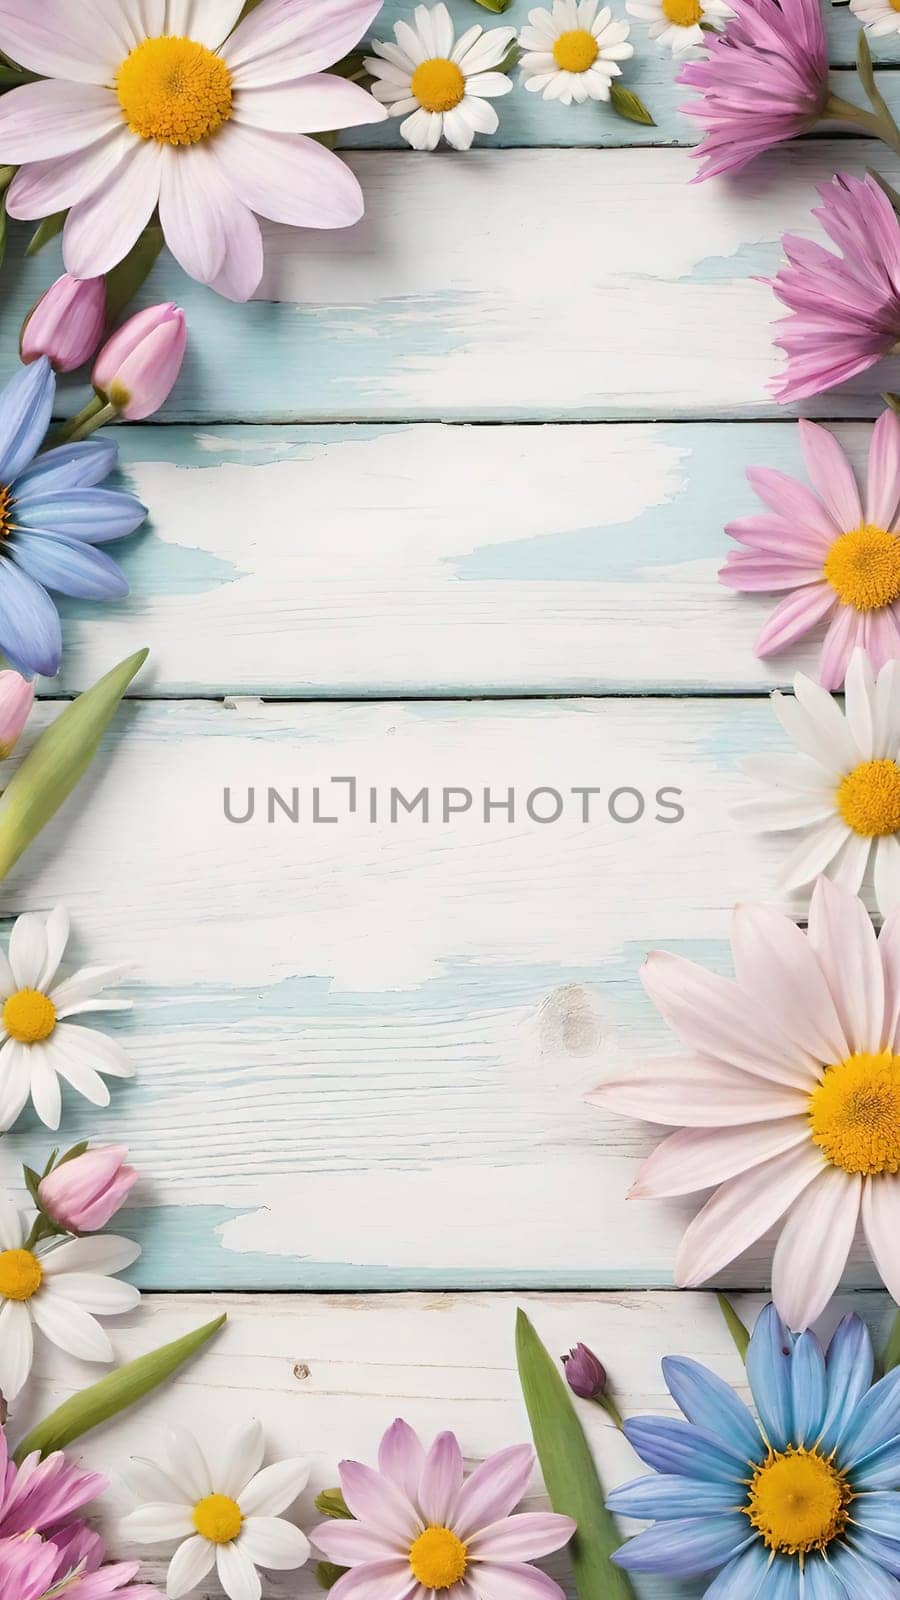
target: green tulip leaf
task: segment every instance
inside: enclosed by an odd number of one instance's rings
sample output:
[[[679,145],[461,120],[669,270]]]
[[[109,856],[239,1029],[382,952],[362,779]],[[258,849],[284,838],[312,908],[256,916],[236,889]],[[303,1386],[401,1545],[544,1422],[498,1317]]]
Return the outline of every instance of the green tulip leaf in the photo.
[[[648,109],[638,95],[614,81],[610,87],[610,96],[612,107],[620,117],[638,124],[655,127],[656,123]]]

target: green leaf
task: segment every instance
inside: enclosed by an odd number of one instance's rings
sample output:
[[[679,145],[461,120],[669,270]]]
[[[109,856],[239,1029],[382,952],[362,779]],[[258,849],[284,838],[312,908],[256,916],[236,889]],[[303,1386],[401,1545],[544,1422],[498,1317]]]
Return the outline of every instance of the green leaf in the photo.
[[[0,883],[71,793],[92,763],[103,735],[132,680],[150,653],[144,648],[126,659],[70,704],[45,731],[17,769],[0,800]]]
[[[900,1365],[900,1310],[898,1310],[892,1325],[892,1329],[883,1356],[882,1364],[884,1373],[888,1373]]]
[[[145,282],[153,268],[163,247],[164,237],[161,227],[152,223],[144,231],[129,253],[106,277],[107,311],[107,323],[110,327],[114,324]]]
[[[492,13],[501,14],[508,10],[512,0],[476,0],[476,3]]]
[[[647,126],[655,127],[656,123],[641,99],[632,91],[614,81],[609,88],[612,107],[619,116],[627,120]]]
[[[746,1363],[747,1352],[750,1341],[750,1333],[729,1300],[723,1293],[719,1293],[717,1297],[720,1309],[726,1324],[743,1363]]]
[[[316,1580],[320,1588],[327,1591],[331,1589],[344,1574],[347,1570],[328,1562],[322,1561],[317,1564],[316,1571]]]
[[[117,1369],[92,1386],[74,1395],[31,1431],[19,1444],[13,1458],[19,1465],[31,1452],[38,1451],[42,1457],[66,1447],[80,1437],[124,1411],[172,1377],[184,1364],[201,1350],[224,1325],[226,1318],[224,1314],[186,1335]]]
[[[66,220],[67,212],[60,212],[42,220],[33,234],[25,253],[27,258],[37,254],[61,232]]]
[[[353,1515],[347,1505],[342,1492],[339,1488],[333,1488],[321,1492],[314,1501],[317,1510],[322,1514],[331,1518],[353,1520]]]
[[[574,1518],[578,1529],[569,1547],[579,1600],[635,1600],[635,1592],[626,1573],[611,1563],[610,1556],[622,1543],[611,1514],[606,1510],[603,1490],[582,1428],[563,1377],[523,1311],[518,1311],[516,1333],[518,1370],[537,1452],[552,1506],[556,1512]]]
[[[41,1181],[41,1176],[30,1167],[23,1165],[23,1174],[27,1190],[36,1208],[40,1210],[40,1204],[38,1198],[38,1187]]]

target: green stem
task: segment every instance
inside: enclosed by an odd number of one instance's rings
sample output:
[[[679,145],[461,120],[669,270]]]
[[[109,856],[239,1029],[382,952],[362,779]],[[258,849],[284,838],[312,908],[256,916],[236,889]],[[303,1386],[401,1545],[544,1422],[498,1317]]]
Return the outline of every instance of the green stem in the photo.
[[[48,1237],[58,1236],[60,1231],[43,1213],[39,1213],[35,1218],[29,1235],[23,1247],[25,1251],[32,1252],[38,1244]]]
[[[56,444],[62,444],[71,441],[81,427],[93,417],[97,415],[105,403],[102,397],[95,394],[83,409],[61,427],[54,442]]]
[[[615,1426],[620,1431],[624,1431],[624,1420],[617,1406],[608,1393],[597,1398],[597,1404],[603,1408],[611,1419]]]
[[[750,1333],[737,1313],[728,1298],[720,1292],[717,1296],[719,1306],[729,1332],[741,1357],[742,1362],[746,1363],[747,1352],[750,1344]]]
[[[110,402],[105,402],[100,398],[97,409],[72,432],[68,436],[70,442],[80,442],[90,437],[93,433],[107,424],[118,419],[120,414],[118,408]]]
[[[830,94],[823,112],[823,119],[849,123],[864,133],[880,140],[896,153],[900,155],[900,130],[882,99],[881,104],[884,109],[877,113],[855,105],[834,94]]]

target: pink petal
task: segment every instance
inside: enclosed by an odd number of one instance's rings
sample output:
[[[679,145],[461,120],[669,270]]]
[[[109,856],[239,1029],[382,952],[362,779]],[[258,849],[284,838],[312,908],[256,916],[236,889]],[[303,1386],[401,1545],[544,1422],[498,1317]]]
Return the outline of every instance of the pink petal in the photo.
[[[410,1541],[393,1540],[377,1530],[348,1520],[331,1520],[313,1529],[311,1536],[316,1546],[328,1560],[345,1567],[354,1567],[375,1561],[395,1561],[408,1556]]]
[[[30,162],[19,169],[7,193],[7,212],[14,218],[28,220],[41,218],[69,208],[86,197],[111,176],[133,146],[133,139],[127,129],[120,128],[94,144],[69,156],[41,162]]]
[[[900,910],[895,910],[886,916],[877,942],[884,978],[884,1019],[880,1046],[896,1053],[900,1039]]]
[[[243,10],[243,0],[166,0],[165,26],[159,31],[172,35],[189,38],[205,45],[212,50],[216,50],[230,34]]]
[[[229,241],[229,232],[225,212],[226,207],[240,207],[208,148],[201,143],[186,151],[164,146],[161,173],[159,208],[160,220],[167,244],[187,274],[201,283],[213,283],[222,270]]]
[[[340,1464],[341,1485],[348,1507],[357,1520],[383,1530],[386,1535],[409,1546],[421,1526],[417,1514],[406,1496],[389,1480],[366,1465],[353,1461],[345,1461]]]
[[[800,526],[780,516],[763,514],[737,519],[727,524],[725,530],[729,537],[750,548],[822,562],[835,538],[835,530],[830,528],[827,534],[819,530]]]
[[[817,1061],[825,1064],[841,1060],[850,1052],[832,995],[808,939],[792,920],[769,907],[744,905],[736,907],[732,922],[732,945],[737,979],[744,990],[759,997],[770,1021]]]
[[[741,1127],[706,1129],[684,1129],[667,1137],[640,1168],[628,1198],[665,1198],[695,1193],[721,1184],[775,1156],[809,1140],[808,1117],[795,1115]]]
[[[378,1462],[381,1473],[390,1480],[404,1493],[411,1503],[416,1503],[421,1475],[425,1460],[425,1452],[417,1434],[406,1422],[398,1417],[384,1435],[379,1446]]]
[[[698,1287],[739,1256],[770,1229],[823,1169],[825,1157],[810,1143],[777,1157],[726,1183],[709,1200],[685,1232],[675,1265],[675,1281],[679,1288]]]
[[[278,134],[231,121],[220,131],[210,148],[237,196],[256,214],[287,225],[318,228],[340,228],[355,224],[363,214],[364,202],[358,180],[345,162],[321,144],[302,134]]]
[[[380,11],[382,0],[328,0],[327,7],[319,0],[265,0],[237,28],[221,52],[233,74],[239,89],[287,82],[313,74],[336,63],[358,43]]]
[[[851,607],[839,605],[830,624],[823,646],[820,664],[820,681],[823,687],[831,691],[837,690],[842,686],[849,662],[855,649],[864,645],[868,614],[861,614]]]
[[[889,662],[900,657],[900,624],[896,605],[867,613],[868,629],[864,643],[876,673]]]
[[[875,932],[862,902],[822,877],[817,882],[810,905],[808,940],[822,971],[838,1012],[850,1053],[877,1050],[881,1041],[884,1021],[884,981]]]
[[[578,1529],[576,1523],[568,1517],[551,1513],[529,1513],[514,1515],[501,1520],[479,1531],[467,1544],[472,1561],[509,1562],[529,1561],[540,1558],[564,1547]]]
[[[900,500],[900,419],[889,406],[878,419],[873,430],[869,452],[866,521],[885,529],[892,529]]]
[[[251,299],[261,283],[264,269],[264,251],[260,225],[250,209],[235,201],[235,205],[229,216],[229,242],[222,270],[211,286],[218,294],[236,303],[244,303]]]
[[[418,1496],[418,1505],[427,1523],[434,1526],[447,1526],[452,1516],[454,1505],[463,1481],[463,1461],[459,1444],[452,1432],[444,1432],[437,1437],[427,1455],[422,1474]]]
[[[424,1596],[425,1592],[411,1575],[408,1559],[369,1563],[351,1570],[339,1579],[329,1592],[332,1600],[413,1600],[413,1597]]]
[[[478,1531],[509,1515],[521,1499],[528,1485],[534,1461],[534,1453],[529,1445],[510,1446],[488,1458],[470,1475],[461,1489],[454,1516],[454,1526],[460,1538],[465,1541]]]
[[[797,558],[790,554],[778,555],[767,552],[742,551],[731,554],[719,574],[722,584],[740,591],[774,593],[818,583],[822,578],[822,560],[812,561],[805,557]]]
[[[839,1284],[856,1231],[860,1207],[861,1179],[830,1166],[821,1173],[794,1204],[782,1230],[774,1255],[772,1271],[773,1299],[782,1318],[793,1331],[803,1332],[821,1315]]]
[[[278,132],[318,133],[384,121],[388,114],[386,108],[358,85],[335,75],[317,74],[301,80],[257,89],[241,89],[236,96],[234,116],[236,121],[261,129]]]
[[[900,1301],[900,1176],[884,1174],[867,1179],[862,1196],[862,1222],[869,1248],[881,1278],[892,1298]]]
[[[80,202],[69,213],[63,236],[63,251],[66,268],[74,277],[95,277],[103,275],[124,259],[150,220],[159,198],[162,147],[151,141],[135,144],[133,153],[122,162],[108,182],[91,196]]]
[[[122,59],[120,37],[104,18],[103,12],[86,0],[76,7],[68,0],[0,0],[0,45],[12,58],[39,75],[98,85],[110,83]]]
[[[562,1590],[551,1578],[537,1568],[522,1564],[491,1565],[478,1565],[474,1572],[474,1581],[480,1600],[565,1600]]]
[[[78,84],[49,80],[25,85],[8,92],[0,98],[0,163],[14,165],[68,156],[121,129],[122,115],[114,93],[101,85]]]
[[[760,632],[754,644],[754,653],[761,659],[785,649],[814,628],[837,604],[837,597],[827,582],[802,587],[779,603]]]
[[[625,1116],[676,1127],[716,1128],[799,1115],[808,1111],[809,1090],[790,1089],[712,1059],[699,1057],[647,1061],[626,1077],[608,1082],[584,1096],[589,1103]]]
[[[822,537],[830,544],[843,529],[828,513],[819,500],[803,485],[780,471],[766,468],[748,468],[747,479],[757,494],[771,510],[795,524],[802,530],[808,530]]]
[[[817,424],[802,419],[799,423],[801,444],[808,473],[819,498],[823,501],[830,516],[842,531],[858,528],[863,522],[862,508],[854,475],[842,448],[832,434]]]

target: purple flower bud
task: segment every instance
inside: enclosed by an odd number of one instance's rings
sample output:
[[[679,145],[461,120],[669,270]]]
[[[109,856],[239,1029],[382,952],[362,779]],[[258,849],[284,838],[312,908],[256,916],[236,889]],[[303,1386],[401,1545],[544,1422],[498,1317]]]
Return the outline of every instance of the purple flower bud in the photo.
[[[116,332],[100,352],[93,371],[93,385],[128,421],[141,421],[155,413],[169,396],[179,376],[186,349],[187,331],[185,313],[170,302],[138,312]]]
[[[607,1376],[606,1369],[588,1347],[579,1342],[568,1354],[562,1357],[566,1379],[571,1390],[580,1398],[586,1400],[600,1400],[605,1393],[607,1385]]]
[[[66,373],[77,370],[93,356],[102,338],[106,313],[106,284],[104,278],[78,280],[67,274],[59,278],[44,294],[30,313],[22,329],[20,351],[23,362],[28,364],[46,355],[57,372]]]

